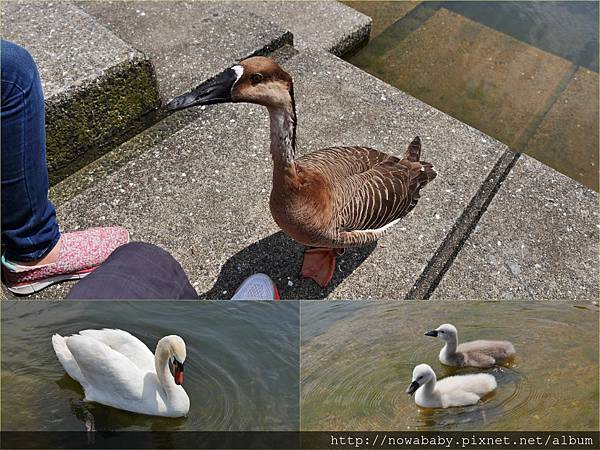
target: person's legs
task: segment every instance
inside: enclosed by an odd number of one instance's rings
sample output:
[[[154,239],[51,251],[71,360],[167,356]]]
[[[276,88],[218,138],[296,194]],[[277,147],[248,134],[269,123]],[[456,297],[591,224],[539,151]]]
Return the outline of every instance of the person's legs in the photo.
[[[25,49],[15,44],[1,40],[1,162],[2,268],[3,280],[10,291],[19,294],[31,294],[59,281],[83,278],[110,255],[113,250],[129,241],[128,231],[121,227],[104,227],[69,233],[60,233],[54,208],[48,198],[48,177],[46,163],[45,120],[44,99],[40,78],[33,58]]]
[[[60,233],[54,208],[48,198],[48,177],[46,164],[45,123],[44,100],[41,83],[35,63],[27,50],[10,42],[1,40],[1,192],[2,242],[6,259],[17,262],[37,261],[48,254],[59,243]]]
[[[74,300],[117,299],[198,299],[197,294],[180,265],[168,252],[154,245],[141,242],[132,242],[118,248],[93,272],[74,286],[66,298]]]

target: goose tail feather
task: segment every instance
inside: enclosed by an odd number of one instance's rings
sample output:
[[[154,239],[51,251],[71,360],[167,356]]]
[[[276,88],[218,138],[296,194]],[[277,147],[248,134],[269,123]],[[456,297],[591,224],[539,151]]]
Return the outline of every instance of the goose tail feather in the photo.
[[[410,144],[404,156],[405,159],[412,162],[419,162],[420,158],[421,150],[421,141],[419,136],[416,136]]]

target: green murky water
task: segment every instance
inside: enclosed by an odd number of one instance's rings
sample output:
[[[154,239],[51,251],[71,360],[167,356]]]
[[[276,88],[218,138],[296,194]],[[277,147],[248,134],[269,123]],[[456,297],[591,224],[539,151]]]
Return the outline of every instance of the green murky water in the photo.
[[[462,302],[412,302],[344,304],[313,302],[301,304],[302,341],[301,354],[301,430],[598,430],[598,329],[599,311],[597,306],[587,305]],[[414,366],[423,362],[431,365],[439,378],[455,374],[476,373],[477,369],[456,369],[443,366],[437,359],[443,342],[422,334],[447,321],[457,326],[460,340],[487,339],[508,339],[516,346],[517,356],[500,371],[492,369],[480,370],[494,374],[499,387],[477,405],[444,409],[426,409],[416,406],[413,399],[404,392],[410,383]]]
[[[153,352],[159,339],[167,334],[178,334],[186,341],[187,353],[184,387],[190,398],[191,406],[188,418],[170,419],[139,415],[92,403],[89,407],[98,430],[295,430],[298,426],[298,390],[299,330],[297,302],[62,302],[6,302],[2,303],[2,364],[1,368],[2,396],[2,430],[83,430],[80,408],[76,402],[84,397],[80,385],[65,374],[52,349],[50,336],[56,332],[66,335],[88,328],[119,328],[129,331],[145,343]]]
[[[578,181],[598,191],[598,1],[551,2],[519,1],[381,2],[344,2],[372,17],[374,21],[371,42],[349,58],[349,62],[408,93],[504,142],[513,150],[526,153]]]

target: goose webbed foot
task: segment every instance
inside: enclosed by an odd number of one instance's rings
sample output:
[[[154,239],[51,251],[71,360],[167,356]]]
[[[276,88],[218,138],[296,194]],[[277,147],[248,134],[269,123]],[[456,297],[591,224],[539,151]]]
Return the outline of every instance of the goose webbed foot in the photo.
[[[304,277],[312,279],[323,288],[327,286],[331,280],[335,271],[336,261],[337,249],[327,248],[310,248],[305,250],[301,274]]]

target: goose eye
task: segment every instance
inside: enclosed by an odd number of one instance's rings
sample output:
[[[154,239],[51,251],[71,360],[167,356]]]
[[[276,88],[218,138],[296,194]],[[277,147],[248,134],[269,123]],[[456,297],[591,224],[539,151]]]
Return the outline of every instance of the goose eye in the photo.
[[[440,330],[440,333],[444,333],[446,331]]]
[[[256,73],[251,76],[251,81],[253,85],[260,83],[263,79],[263,75],[259,73]]]
[[[423,377],[424,376],[420,376],[416,379],[422,379]]]

